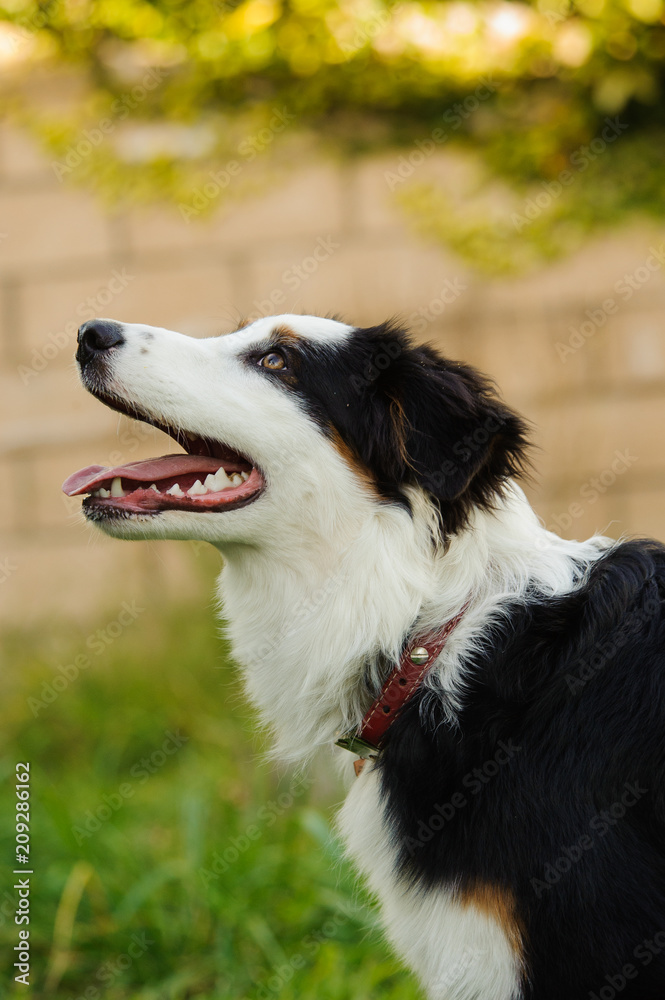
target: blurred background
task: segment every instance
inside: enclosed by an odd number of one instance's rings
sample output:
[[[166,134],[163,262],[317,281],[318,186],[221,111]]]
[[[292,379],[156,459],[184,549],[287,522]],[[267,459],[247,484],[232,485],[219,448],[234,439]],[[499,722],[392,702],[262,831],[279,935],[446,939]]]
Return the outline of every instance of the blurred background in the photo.
[[[354,0],[49,0],[0,3],[0,472],[0,620],[3,632],[3,816],[0,841],[0,954],[6,995],[62,997],[416,997],[416,987],[383,949],[370,902],[357,894],[330,830],[331,804],[342,795],[324,761],[305,786],[261,760],[263,747],[216,629],[211,596],[219,557],[202,545],[175,543],[119,543],[92,534],[58,486],[76,467],[115,464],[172,450],[160,433],[107,412],[80,388],[73,365],[76,328],[92,315],[165,326],[199,337],[230,332],[242,319],[289,311],[337,315],[358,325],[398,316],[422,340],[485,370],[534,425],[536,476],[528,494],[547,527],[577,539],[595,532],[665,536],[665,281],[665,5],[662,0],[539,0],[534,3]],[[34,799],[33,970],[30,987],[14,983],[14,769],[18,760],[31,760]]]

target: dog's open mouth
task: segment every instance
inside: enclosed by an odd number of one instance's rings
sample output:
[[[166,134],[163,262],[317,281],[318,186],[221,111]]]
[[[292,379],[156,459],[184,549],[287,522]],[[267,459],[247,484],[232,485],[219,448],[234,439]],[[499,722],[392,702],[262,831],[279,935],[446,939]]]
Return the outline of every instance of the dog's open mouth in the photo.
[[[62,489],[69,496],[90,494],[83,502],[87,514],[152,514],[168,510],[204,512],[229,510],[245,505],[257,498],[265,486],[263,475],[250,459],[219,442],[156,421],[118,399],[94,392],[96,396],[113,409],[151,424],[166,433],[185,449],[185,454],[172,454],[113,467],[94,465],[77,471],[64,482]]]

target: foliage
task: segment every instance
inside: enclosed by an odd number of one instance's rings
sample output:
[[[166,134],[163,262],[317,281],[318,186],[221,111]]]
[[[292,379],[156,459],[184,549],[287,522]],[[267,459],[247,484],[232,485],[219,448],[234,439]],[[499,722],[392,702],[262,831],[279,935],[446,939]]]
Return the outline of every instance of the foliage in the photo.
[[[335,1000],[381,995],[388,1000],[416,1000],[418,989],[388,954],[377,929],[374,910],[360,894],[329,830],[331,786],[322,794],[322,781],[281,774],[259,756],[251,720],[209,612],[149,610],[34,717],[27,699],[38,698],[89,643],[84,630],[54,626],[38,634],[17,633],[4,637],[5,663],[2,673],[4,747],[0,839],[0,975],[8,997],[129,1000],[274,1000],[306,996]],[[15,909],[13,778],[16,761],[31,763],[31,987],[13,983],[12,963],[19,932],[12,917]],[[185,741],[170,755],[158,754],[168,732]]]
[[[587,170],[573,168],[574,182],[544,210],[525,240],[508,215],[497,227],[515,267],[531,256],[558,253],[584,232],[638,211],[661,217],[665,208],[663,121],[664,0],[416,0],[94,0],[5,0],[0,15],[10,60],[34,74],[57,65],[73,68],[85,79],[56,110],[32,108],[29,117],[63,164],[63,175],[92,182],[112,199],[169,194],[181,205],[207,204],[201,190],[214,172],[236,160],[243,169],[242,183],[220,185],[220,198],[252,188],[255,161],[277,158],[283,165],[300,150],[306,132],[330,148],[354,153],[399,146],[408,160],[429,157],[429,146],[465,145],[479,155],[490,177],[503,179],[519,205],[542,193],[587,145],[608,163]],[[453,220],[443,206],[444,177],[436,190],[408,196],[427,221],[435,211],[432,233],[491,271],[494,256],[476,247],[496,238],[496,226]],[[608,120],[619,120],[623,130],[616,143],[600,148]],[[99,144],[86,140],[102,119],[110,123]]]

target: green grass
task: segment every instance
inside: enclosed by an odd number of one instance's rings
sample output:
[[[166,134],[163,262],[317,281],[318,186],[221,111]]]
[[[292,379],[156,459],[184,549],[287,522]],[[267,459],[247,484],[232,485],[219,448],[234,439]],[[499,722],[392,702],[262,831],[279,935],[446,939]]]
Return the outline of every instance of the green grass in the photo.
[[[316,998],[320,1000],[416,1000],[419,991],[383,945],[375,910],[362,894],[331,833],[333,803],[342,794],[320,766],[308,780],[265,763],[262,743],[209,609],[149,609],[99,653],[90,636],[117,617],[112,614],[89,630],[62,625],[27,634],[6,634],[0,694],[3,741],[0,832],[0,989],[5,998],[176,1000],[195,997],[213,1000]],[[19,931],[14,922],[14,772],[18,760],[31,764],[31,986],[14,983],[12,964]],[[90,662],[49,704],[40,705],[60,670],[84,651]]]

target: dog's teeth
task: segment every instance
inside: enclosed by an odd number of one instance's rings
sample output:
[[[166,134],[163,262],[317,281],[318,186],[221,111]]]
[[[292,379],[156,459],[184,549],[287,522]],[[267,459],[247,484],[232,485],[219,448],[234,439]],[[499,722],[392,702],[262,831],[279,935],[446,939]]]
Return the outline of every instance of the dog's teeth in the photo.
[[[231,485],[231,481],[227,475],[225,470],[222,466],[215,474],[214,478],[216,483],[216,488],[219,490],[223,489]]]
[[[155,492],[159,493],[160,492],[156,485],[154,483],[150,485],[149,489],[154,491]]]
[[[243,481],[240,474],[236,473],[231,476],[231,482],[233,486],[241,485]]]
[[[231,486],[231,481],[228,477],[223,467],[222,467],[213,475],[206,476],[205,485],[210,491],[215,492],[220,491]]]
[[[206,494],[208,491],[204,485],[198,479],[193,485],[187,492],[187,496],[193,496]]]
[[[183,497],[185,495],[177,483],[170,488],[166,491],[167,495],[179,497]]]
[[[111,491],[104,488],[100,488],[97,492],[97,495],[100,497],[107,498],[111,496]]]
[[[122,487],[121,477],[115,477],[112,481],[111,487],[110,496],[115,498],[124,497],[126,494]]]
[[[240,473],[241,478],[243,482],[246,482],[249,477],[249,473],[248,473],[244,471]]]

